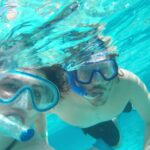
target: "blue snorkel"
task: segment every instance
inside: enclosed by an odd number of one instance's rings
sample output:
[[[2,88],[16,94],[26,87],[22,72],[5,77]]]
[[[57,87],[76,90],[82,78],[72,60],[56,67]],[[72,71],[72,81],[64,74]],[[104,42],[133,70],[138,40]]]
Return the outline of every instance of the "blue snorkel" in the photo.
[[[0,128],[0,132],[4,135],[9,136],[7,137],[11,137],[19,141],[23,142],[28,141],[33,137],[35,132],[34,129],[30,128],[27,127],[19,123],[17,122],[19,121],[13,120],[15,119],[1,114],[0,115],[0,123],[1,127]]]

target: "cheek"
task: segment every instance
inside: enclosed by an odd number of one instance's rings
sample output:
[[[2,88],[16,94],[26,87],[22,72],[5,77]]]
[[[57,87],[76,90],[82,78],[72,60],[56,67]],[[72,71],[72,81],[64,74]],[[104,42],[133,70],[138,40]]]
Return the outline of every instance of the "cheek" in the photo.
[[[1,114],[4,110],[7,111],[10,109],[10,106],[5,106],[7,105],[0,104],[0,112]]]
[[[104,81],[99,82],[99,84],[104,86],[109,84],[109,81],[102,80]]]
[[[26,112],[26,116],[25,121],[27,124],[31,124],[34,123],[37,118],[38,118],[39,114],[38,112],[34,110],[29,110],[31,111]]]

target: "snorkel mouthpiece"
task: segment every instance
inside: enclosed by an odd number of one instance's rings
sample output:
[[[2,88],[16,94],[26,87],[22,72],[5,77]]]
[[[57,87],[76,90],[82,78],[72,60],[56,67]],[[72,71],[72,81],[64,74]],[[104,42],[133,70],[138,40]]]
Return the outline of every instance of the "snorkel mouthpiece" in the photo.
[[[27,129],[27,130],[22,132],[20,136],[20,141],[24,142],[29,140],[33,137],[35,132],[34,129]]]
[[[30,140],[34,135],[34,129],[27,127],[21,124],[23,123],[19,122],[17,122],[19,121],[14,119],[14,118],[12,119],[8,117],[1,114],[0,115],[0,132],[4,135],[9,136],[7,137],[11,137],[19,141],[25,142],[26,141]]]

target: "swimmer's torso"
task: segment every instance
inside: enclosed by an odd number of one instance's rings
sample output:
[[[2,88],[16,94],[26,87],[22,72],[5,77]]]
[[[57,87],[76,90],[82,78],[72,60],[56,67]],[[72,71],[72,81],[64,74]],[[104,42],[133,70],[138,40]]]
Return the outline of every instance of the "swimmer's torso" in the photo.
[[[133,98],[138,97],[138,93],[134,91],[135,87],[136,85],[137,87],[137,81],[139,86],[143,86],[143,83],[136,76],[129,72],[125,70],[121,70],[124,75],[124,76],[117,78],[112,81],[112,84],[111,89],[105,91],[106,102],[102,105],[93,105],[87,101],[84,97],[82,97],[71,91],[68,92],[65,97],[61,101],[54,109],[53,112],[57,114],[65,121],[76,126],[83,127],[88,127],[98,123],[101,122],[105,121],[110,120],[115,117],[122,112],[128,102],[128,101],[132,101]]]

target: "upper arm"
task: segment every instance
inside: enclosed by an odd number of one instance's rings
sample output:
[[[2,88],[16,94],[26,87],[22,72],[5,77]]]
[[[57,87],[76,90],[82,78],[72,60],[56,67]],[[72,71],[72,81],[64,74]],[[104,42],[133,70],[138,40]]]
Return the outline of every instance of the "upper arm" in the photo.
[[[137,77],[135,81],[133,83],[131,90],[132,94],[131,92],[131,101],[134,106],[136,109],[140,114],[146,122],[147,123],[149,123],[150,125],[150,95],[148,90],[143,82]]]

